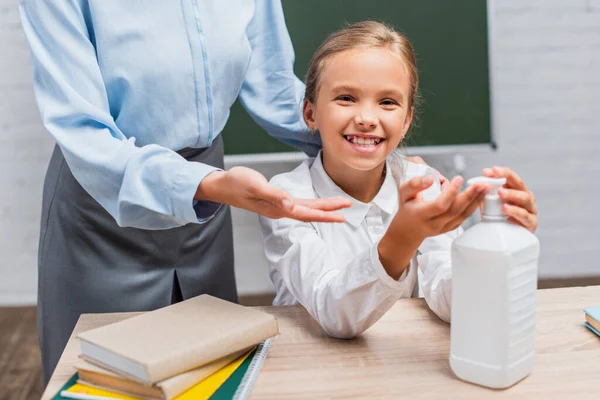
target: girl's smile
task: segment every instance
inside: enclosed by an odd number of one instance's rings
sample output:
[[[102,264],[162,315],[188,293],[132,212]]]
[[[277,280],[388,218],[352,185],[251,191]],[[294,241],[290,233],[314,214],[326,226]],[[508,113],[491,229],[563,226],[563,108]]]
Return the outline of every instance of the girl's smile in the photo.
[[[374,153],[382,148],[385,138],[374,135],[354,134],[344,134],[343,136],[346,140],[349,146],[356,151],[362,153]]]

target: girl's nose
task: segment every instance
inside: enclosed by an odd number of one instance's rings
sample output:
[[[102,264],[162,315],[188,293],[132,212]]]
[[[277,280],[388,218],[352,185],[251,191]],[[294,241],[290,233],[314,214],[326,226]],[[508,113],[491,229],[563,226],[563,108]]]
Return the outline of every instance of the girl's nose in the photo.
[[[376,115],[371,109],[364,108],[359,111],[355,117],[355,122],[358,127],[362,129],[371,129],[375,128],[378,124],[378,119]]]

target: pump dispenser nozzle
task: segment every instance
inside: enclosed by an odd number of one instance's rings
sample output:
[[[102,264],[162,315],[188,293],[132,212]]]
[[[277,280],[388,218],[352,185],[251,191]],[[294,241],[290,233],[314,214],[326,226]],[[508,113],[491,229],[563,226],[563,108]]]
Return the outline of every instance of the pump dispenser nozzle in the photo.
[[[490,187],[490,191],[485,197],[482,213],[483,220],[494,221],[500,221],[508,219],[502,210],[503,202],[498,195],[498,189],[502,187],[506,182],[506,178],[475,177],[466,181],[468,186],[478,183],[487,183]]]

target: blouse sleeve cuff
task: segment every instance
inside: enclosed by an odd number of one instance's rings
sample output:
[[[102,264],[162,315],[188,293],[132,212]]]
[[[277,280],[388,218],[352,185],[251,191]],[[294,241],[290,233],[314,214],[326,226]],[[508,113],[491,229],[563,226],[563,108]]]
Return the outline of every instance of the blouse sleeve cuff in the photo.
[[[378,247],[378,242],[372,246],[370,253],[371,266],[377,276],[381,282],[385,284],[389,289],[395,292],[403,292],[406,284],[406,279],[409,273],[409,270],[413,269],[417,266],[414,264],[414,257],[411,259],[410,264],[403,272],[398,280],[396,280],[389,275],[386,271],[381,262],[379,258]]]
[[[209,201],[198,201],[193,199],[200,183],[206,176],[215,171],[220,171],[221,169],[205,164],[196,162],[186,162],[178,172],[173,184],[173,200],[175,213],[175,217],[180,220],[190,223],[205,223],[212,219],[217,212],[222,206],[222,204]]]

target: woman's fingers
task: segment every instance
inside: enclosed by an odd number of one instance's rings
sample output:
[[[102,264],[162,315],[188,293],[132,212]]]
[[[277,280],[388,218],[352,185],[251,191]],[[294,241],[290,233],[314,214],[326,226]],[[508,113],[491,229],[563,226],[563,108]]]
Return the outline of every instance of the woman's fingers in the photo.
[[[272,185],[266,182],[257,182],[259,181],[251,183],[250,194],[257,200],[268,203],[274,207],[289,211],[293,210],[295,204],[291,197],[287,192]]]
[[[405,182],[400,186],[399,191],[401,205],[417,197],[421,191],[425,190],[433,184],[434,180],[432,176],[425,175],[425,176],[413,178]]]
[[[328,199],[292,199],[288,193],[270,184],[266,183],[259,184],[257,182],[252,191],[254,206],[250,207],[243,207],[271,218],[290,218],[306,222],[344,222],[345,218],[341,215],[332,211],[351,206],[351,201],[339,197]]]
[[[340,209],[345,208],[351,207],[352,203],[349,199],[342,197],[330,197],[332,198],[318,199],[294,199],[295,204],[305,206],[313,209],[317,209],[325,211],[335,211]]]
[[[294,203],[293,209],[288,211],[284,217],[291,218],[306,222],[344,222],[345,218],[340,214],[333,212],[334,211],[351,206],[351,200],[340,197],[332,197],[334,198],[318,199],[293,199]]]
[[[330,211],[324,211],[318,208],[312,208],[308,202],[308,205],[303,205],[295,204],[292,210],[287,211],[282,217],[286,217],[305,222],[345,222],[345,218],[340,214]]]
[[[515,205],[521,207],[525,209],[529,212],[533,214],[537,214],[537,208],[535,202],[535,198],[532,192],[527,191],[502,188],[498,190],[499,197],[504,201],[510,204]]]
[[[295,207],[284,216],[290,218],[306,222],[345,222],[345,218],[340,214],[333,212],[340,209],[350,207],[352,204],[350,200],[342,197],[331,197],[333,198],[317,199],[293,199]]]

